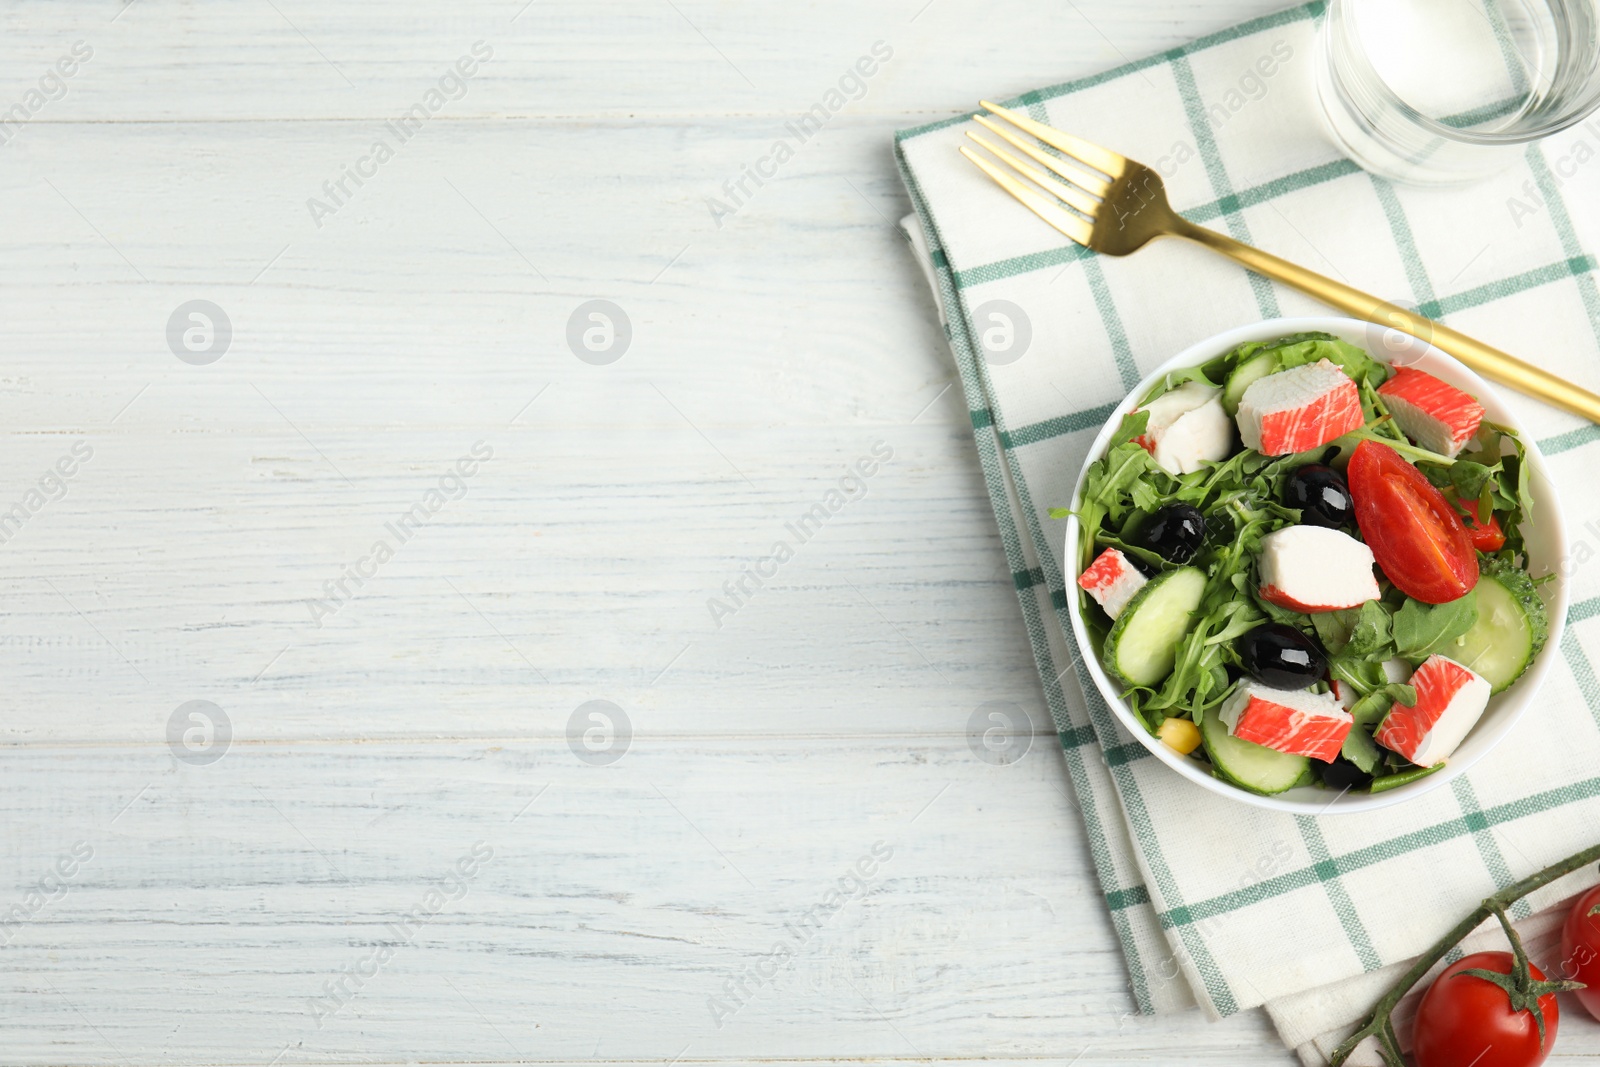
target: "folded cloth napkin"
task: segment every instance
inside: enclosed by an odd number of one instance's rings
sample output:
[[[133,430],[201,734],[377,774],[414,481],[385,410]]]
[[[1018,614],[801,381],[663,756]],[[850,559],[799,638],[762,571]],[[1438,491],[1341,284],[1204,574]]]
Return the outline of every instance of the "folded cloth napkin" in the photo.
[[[1115,721],[1079,663],[1069,621],[1073,574],[1063,572],[1064,525],[1047,511],[1068,504],[1089,444],[1115,404],[1153,367],[1195,341],[1248,321],[1328,310],[1184,241],[1159,242],[1123,259],[1093,255],[1069,243],[1003,192],[955,151],[974,124],[965,115],[899,133],[896,154],[916,212],[904,225],[932,286],[959,372],[979,456],[1049,706],[1056,723],[1112,921],[1127,959],[1133,1000],[1146,1013],[1199,1005],[1214,1018],[1265,1004],[1285,1041],[1316,1065],[1401,969],[1489,893],[1600,839],[1600,685],[1592,664],[1600,638],[1600,567],[1587,566],[1600,542],[1600,428],[1513,394],[1508,400],[1539,441],[1561,493],[1574,551],[1565,561],[1573,605],[1556,667],[1524,721],[1470,773],[1428,795],[1373,814],[1297,818],[1205,793],[1155,760]],[[1600,260],[1600,165],[1586,166],[1600,142],[1600,122],[1531,148],[1511,172],[1465,189],[1433,190],[1390,186],[1346,161],[1321,131],[1313,77],[1318,2],[1245,23],[1143,61],[1008,100],[1008,105],[1161,169],[1173,204],[1186,215],[1462,329],[1600,390]],[[1512,913],[1534,935],[1547,935],[1559,904],[1598,879],[1586,869],[1526,899]]]

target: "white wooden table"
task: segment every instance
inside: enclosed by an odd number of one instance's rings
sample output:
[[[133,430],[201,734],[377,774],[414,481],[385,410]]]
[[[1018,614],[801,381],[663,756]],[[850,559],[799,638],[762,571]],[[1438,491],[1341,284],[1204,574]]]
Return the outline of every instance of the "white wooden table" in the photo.
[[[6,687],[0,806],[0,1061],[23,1063],[999,1061],[1290,1063],[1263,1019],[1137,1018],[1073,810],[930,300],[891,223],[908,209],[891,164],[890,131],[1001,95],[1098,69],[1277,6],[1277,0],[1153,0],[714,3],[705,0],[396,2],[24,0],[0,10],[0,123],[0,137],[1,407],[7,443],[0,524],[0,668]],[[707,206],[879,40],[894,52],[843,111],[721,220]],[[1022,707],[1038,732],[1022,760],[994,766],[968,748],[973,711],[997,699]],[[632,339],[613,363],[580,360],[566,342],[570,318],[594,298],[622,308]],[[893,456],[803,545],[785,532],[877,444]],[[221,308],[232,335],[193,333],[176,357],[167,322],[195,299]],[[1600,1050],[1600,1027],[1564,1026],[1562,1054]],[[609,743],[590,700],[617,707]],[[387,124],[421,103],[409,138]],[[781,565],[763,561],[781,538],[797,548]],[[212,704],[209,740],[188,701]]]

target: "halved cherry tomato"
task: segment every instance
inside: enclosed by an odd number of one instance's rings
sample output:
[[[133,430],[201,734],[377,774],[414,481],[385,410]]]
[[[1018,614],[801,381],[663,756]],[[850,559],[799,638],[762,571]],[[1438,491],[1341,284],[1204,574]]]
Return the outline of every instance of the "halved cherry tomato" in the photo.
[[[1600,1020],[1600,885],[1581,895],[1566,919],[1562,934],[1561,955],[1558,978],[1585,982],[1586,988],[1576,991],[1575,995],[1592,1016]]]
[[[1480,518],[1480,501],[1458,498],[1456,503],[1467,512],[1469,521],[1465,524],[1470,541],[1477,551],[1488,553],[1497,551],[1505,545],[1505,535],[1496,517],[1491,510],[1487,523],[1482,522]]]
[[[1552,992],[1537,1000],[1544,1017],[1545,1032],[1542,1044],[1537,1021],[1530,1011],[1512,1011],[1509,994],[1489,980],[1459,973],[1473,968],[1510,975],[1515,960],[1510,952],[1484,952],[1471,954],[1445,969],[1425,993],[1418,1007],[1413,1038],[1413,1051],[1418,1067],[1535,1067],[1544,1062],[1557,1036],[1559,1013],[1557,998]],[[1536,980],[1544,981],[1544,975],[1530,964],[1530,972]]]
[[[1477,556],[1461,517],[1420,471],[1387,445],[1364,439],[1354,450],[1347,469],[1347,481],[1354,501],[1357,525],[1383,573],[1404,593],[1423,603],[1436,604],[1453,601],[1475,588],[1479,575]]]

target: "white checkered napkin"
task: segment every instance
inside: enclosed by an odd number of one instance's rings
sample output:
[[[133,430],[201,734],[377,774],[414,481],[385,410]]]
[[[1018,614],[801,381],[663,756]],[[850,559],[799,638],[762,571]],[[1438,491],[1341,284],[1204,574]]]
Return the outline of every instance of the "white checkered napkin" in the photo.
[[[1168,1011],[1195,999],[1214,1016],[1268,1003],[1285,1038],[1315,1057],[1317,1039],[1353,1022],[1371,1005],[1370,976],[1421,951],[1487,893],[1595,841],[1600,823],[1600,684],[1590,663],[1600,650],[1600,555],[1600,490],[1591,473],[1600,456],[1600,429],[1515,395],[1508,400],[1539,439],[1559,486],[1574,545],[1570,626],[1538,707],[1473,773],[1428,796],[1373,815],[1312,818],[1271,814],[1204,792],[1172,774],[1121,729],[1076,662],[1061,555],[1064,526],[1046,512],[1068,502],[1088,445],[1116,403],[1154,366],[1195,341],[1245,322],[1327,310],[1187,243],[1161,242],[1123,259],[1089,255],[1044,225],[955,152],[970,124],[960,117],[898,135],[897,154],[917,214],[908,227],[933,280],[975,430],[979,454],[1049,704],[1057,723],[1140,1009]],[[1356,169],[1322,137],[1311,72],[1318,2],[1243,24],[1152,59],[1008,101],[1011,106],[1162,168],[1173,204],[1192,218],[1423,311],[1595,389],[1600,387],[1600,259],[1600,163],[1582,164],[1600,143],[1600,123],[1545,143],[1505,176],[1462,190],[1395,188]],[[999,299],[1021,308],[1032,339],[1019,359],[988,362],[975,344],[974,310]],[[1586,870],[1518,907],[1524,920],[1597,879]],[[1235,92],[1244,73],[1273,68],[1258,99]]]

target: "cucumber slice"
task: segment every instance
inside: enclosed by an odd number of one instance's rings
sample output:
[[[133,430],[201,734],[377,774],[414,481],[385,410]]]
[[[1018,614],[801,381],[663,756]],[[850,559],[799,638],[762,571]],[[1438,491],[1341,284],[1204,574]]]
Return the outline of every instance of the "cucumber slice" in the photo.
[[[1525,573],[1502,563],[1486,561],[1477,587],[1478,620],[1470,630],[1444,649],[1444,654],[1481,675],[1491,684],[1493,693],[1503,692],[1525,671],[1545,642],[1548,626],[1546,609],[1531,581]]]
[[[1103,658],[1112,674],[1126,687],[1156,685],[1172,671],[1178,642],[1189,630],[1205,589],[1205,574],[1197,568],[1187,567],[1166,572],[1150,580],[1122,610],[1106,638],[1103,648]]]
[[[1305,781],[1311,770],[1309,757],[1281,752],[1233,737],[1215,710],[1205,713],[1201,728],[1202,741],[1218,777],[1247,790],[1264,796],[1281,793]]]
[[[1234,369],[1226,381],[1222,401],[1225,411],[1231,416],[1236,415],[1241,399],[1249,385],[1273,372],[1277,363],[1277,357],[1274,350],[1271,349],[1247,360]]]

